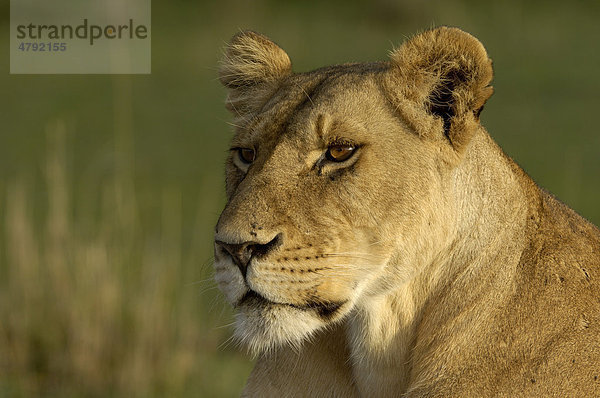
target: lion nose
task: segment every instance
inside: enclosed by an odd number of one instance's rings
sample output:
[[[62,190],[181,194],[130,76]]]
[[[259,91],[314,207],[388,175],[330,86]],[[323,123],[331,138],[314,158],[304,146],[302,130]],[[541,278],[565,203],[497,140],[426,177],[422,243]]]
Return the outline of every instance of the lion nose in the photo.
[[[282,244],[282,234],[280,233],[267,243],[263,243],[252,241],[241,243],[229,243],[218,240],[215,241],[217,245],[230,255],[233,261],[240,270],[244,278],[246,278],[247,269],[252,259],[266,256],[268,254]]]

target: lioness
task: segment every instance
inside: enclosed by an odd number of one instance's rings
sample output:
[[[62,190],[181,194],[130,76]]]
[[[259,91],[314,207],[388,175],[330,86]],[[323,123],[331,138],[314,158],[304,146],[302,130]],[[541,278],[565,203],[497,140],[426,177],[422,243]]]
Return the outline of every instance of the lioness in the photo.
[[[230,90],[226,106],[234,113],[236,130],[226,168],[227,203],[217,223],[215,238],[215,269],[217,282],[230,303],[238,310],[235,336],[260,357],[243,392],[245,396],[378,397],[565,396],[600,397],[600,230],[543,190],[497,146],[479,122],[480,111],[491,94],[492,64],[479,40],[457,28],[440,27],[415,36],[393,51],[388,62],[337,65],[305,73],[293,73],[287,53],[265,37],[252,32],[237,33],[226,48],[219,79]]]

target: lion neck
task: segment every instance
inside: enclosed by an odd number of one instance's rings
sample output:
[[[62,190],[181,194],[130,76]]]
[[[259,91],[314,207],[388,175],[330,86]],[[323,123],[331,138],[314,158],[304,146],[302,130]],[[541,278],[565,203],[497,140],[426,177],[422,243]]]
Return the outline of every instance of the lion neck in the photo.
[[[418,263],[422,259],[413,277],[395,289],[380,295],[370,297],[357,307],[354,316],[348,320],[348,335],[355,375],[359,389],[373,396],[383,396],[405,390],[408,383],[437,376],[427,365],[432,356],[443,362],[444,356],[449,356],[452,348],[443,344],[446,339],[460,342],[462,338],[467,345],[470,331],[476,322],[484,322],[485,308],[505,296],[518,262],[518,255],[525,245],[524,234],[528,214],[534,206],[530,190],[535,190],[533,183],[502,151],[482,128],[474,136],[462,162],[453,170],[449,187],[450,207],[454,224],[448,240],[442,246],[428,245],[437,252],[419,253],[410,261]],[[399,257],[391,268],[408,266]]]

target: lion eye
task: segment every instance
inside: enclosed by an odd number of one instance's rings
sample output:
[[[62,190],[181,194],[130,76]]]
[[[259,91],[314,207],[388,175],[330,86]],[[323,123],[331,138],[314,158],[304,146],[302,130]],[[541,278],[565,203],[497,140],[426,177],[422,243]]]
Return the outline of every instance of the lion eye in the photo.
[[[239,148],[238,151],[238,155],[240,159],[243,163],[248,164],[252,163],[255,159],[255,153],[254,149],[248,148]]]
[[[326,153],[326,158],[331,161],[336,162],[340,162],[344,161],[348,159],[353,155],[356,150],[356,147],[351,145],[334,145],[329,147]]]

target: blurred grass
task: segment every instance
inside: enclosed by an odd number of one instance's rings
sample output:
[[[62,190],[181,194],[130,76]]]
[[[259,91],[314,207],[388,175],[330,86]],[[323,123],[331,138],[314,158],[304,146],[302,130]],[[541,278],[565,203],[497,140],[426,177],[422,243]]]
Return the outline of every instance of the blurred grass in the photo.
[[[100,210],[98,219],[74,219],[72,197],[66,175],[65,126],[59,121],[48,125],[47,157],[44,165],[47,196],[47,214],[42,220],[35,220],[31,205],[32,195],[25,178],[17,180],[7,186],[5,201],[5,259],[10,267],[3,269],[5,285],[0,292],[0,352],[1,388],[17,396],[140,396],[177,396],[201,392],[211,396],[230,392],[231,383],[248,370],[248,364],[238,359],[231,364],[231,352],[218,352],[218,341],[224,338],[213,333],[205,322],[216,322],[209,315],[209,303],[202,303],[198,289],[209,289],[212,283],[196,282],[205,258],[210,235],[202,233],[192,239],[202,239],[183,253],[181,191],[165,187],[161,193],[161,227],[158,235],[149,234],[142,229],[137,219],[139,214],[129,174],[123,170],[101,187]],[[205,373],[206,365],[215,356],[220,362],[212,366],[212,370],[221,372],[222,384],[213,385],[215,374]]]
[[[224,1],[207,3],[180,0],[153,5],[152,45],[153,59],[151,76],[8,76],[8,58],[0,62],[0,231],[0,396],[128,397],[133,396],[238,396],[252,364],[241,352],[227,344],[231,312],[211,283],[212,229],[224,202],[222,165],[230,135],[223,100],[225,93],[216,80],[216,66],[222,45],[238,30],[250,28],[271,36],[289,53],[298,72],[333,63],[384,59],[391,48],[420,29],[443,24],[459,26],[479,37],[495,61],[495,92],[481,118],[499,144],[541,184],[598,225],[600,221],[600,133],[595,112],[600,108],[600,54],[598,50],[600,5],[597,1],[494,2],[393,0],[329,2]],[[0,2],[0,44],[8,54],[8,5]]]

